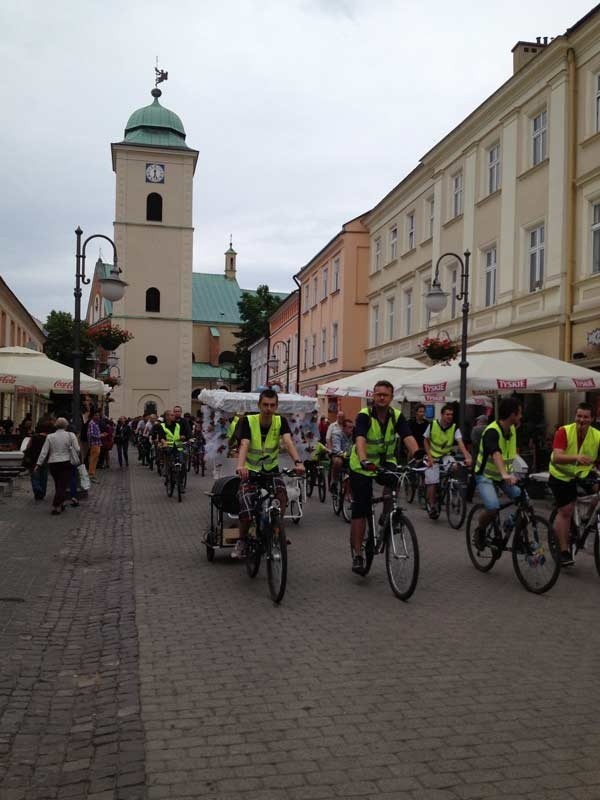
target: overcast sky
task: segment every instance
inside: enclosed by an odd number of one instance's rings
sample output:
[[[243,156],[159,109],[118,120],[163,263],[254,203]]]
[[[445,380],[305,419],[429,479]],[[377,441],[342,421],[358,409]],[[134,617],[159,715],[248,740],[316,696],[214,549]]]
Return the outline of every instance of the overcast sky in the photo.
[[[231,232],[238,255],[238,282],[246,289],[266,282],[272,290],[292,290],[294,274],[339,230],[342,223],[369,209],[416,165],[420,157],[512,74],[512,46],[520,39],[559,35],[591,9],[591,0],[503,0],[431,0],[424,2],[393,0],[82,0],[3,0],[0,7],[3,121],[0,130],[2,165],[0,274],[29,310],[44,321],[50,309],[73,310],[75,229],[79,224],[86,234],[113,234],[114,186],[109,143],[121,140],[129,114],[152,101],[155,58],[170,73],[160,102],[181,116],[190,146],[200,151],[194,184],[194,271],[221,272]],[[87,260],[92,268],[99,251],[90,244]]]

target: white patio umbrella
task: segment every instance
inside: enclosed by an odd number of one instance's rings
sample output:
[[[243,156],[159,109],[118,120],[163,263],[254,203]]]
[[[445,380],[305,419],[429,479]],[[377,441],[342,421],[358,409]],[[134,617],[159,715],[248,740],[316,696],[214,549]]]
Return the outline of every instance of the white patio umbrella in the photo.
[[[491,339],[479,343],[468,349],[467,390],[468,401],[473,402],[479,394],[510,393],[514,391],[522,393],[557,391],[586,391],[600,388],[600,373],[538,353],[529,347],[506,339]],[[405,380],[397,388],[396,397],[403,397],[409,400],[426,400],[433,402],[458,399],[460,387],[460,368],[457,360],[449,365],[439,364]]]
[[[425,365],[416,359],[407,357],[399,357],[375,367],[325,384],[319,385],[317,393],[318,396],[336,396],[371,397],[374,385],[380,380],[387,380],[395,386],[400,382],[413,375],[418,371],[426,369]]]
[[[13,391],[17,394],[27,394],[46,393],[50,391],[65,393],[71,393],[73,388],[73,369],[48,358],[44,353],[21,347],[6,347],[0,349],[0,391]],[[103,382],[82,373],[81,378],[81,391],[96,395],[104,395],[105,389]]]

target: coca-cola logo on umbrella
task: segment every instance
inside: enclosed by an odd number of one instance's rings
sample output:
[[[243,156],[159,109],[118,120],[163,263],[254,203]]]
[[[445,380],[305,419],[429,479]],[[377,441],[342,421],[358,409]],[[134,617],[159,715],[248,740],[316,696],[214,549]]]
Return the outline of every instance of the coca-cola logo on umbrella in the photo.
[[[60,380],[55,381],[53,385],[54,388],[56,389],[73,390],[73,382],[62,379],[58,379]]]
[[[13,375],[3,374],[5,375],[0,375],[0,384],[11,384],[11,385],[16,383],[17,377]]]

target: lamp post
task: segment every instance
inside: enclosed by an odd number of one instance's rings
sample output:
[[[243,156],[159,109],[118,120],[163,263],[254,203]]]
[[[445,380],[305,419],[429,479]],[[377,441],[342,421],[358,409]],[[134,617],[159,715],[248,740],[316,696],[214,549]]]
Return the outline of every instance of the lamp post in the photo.
[[[447,303],[448,293],[442,290],[439,280],[439,270],[440,262],[446,257],[453,257],[461,265],[461,279],[460,292],[455,296],[458,301],[462,300],[462,323],[460,375],[459,414],[459,427],[462,431],[464,427],[466,407],[467,371],[468,367],[467,354],[467,343],[469,304],[469,269],[470,253],[467,249],[464,253],[464,260],[456,254],[451,252],[445,253],[440,256],[436,263],[434,276],[431,287],[425,295],[426,308],[434,314],[444,309]]]
[[[73,333],[74,344],[73,359],[72,423],[76,433],[79,433],[81,416],[80,405],[81,355],[81,308],[82,284],[87,285],[92,281],[85,274],[85,259],[86,247],[91,240],[97,238],[105,239],[112,246],[114,254],[113,265],[110,276],[99,280],[102,295],[109,301],[116,302],[122,298],[127,284],[119,278],[121,271],[118,266],[117,252],[115,243],[107,236],[100,234],[90,235],[82,244],[83,230],[79,227],[75,230],[76,238],[76,270],[74,296],[75,300],[74,328]]]
[[[290,347],[290,339],[286,340],[279,340],[272,345],[272,352],[267,362],[269,367],[271,367],[273,372],[278,371],[279,365],[279,360],[275,354],[274,349],[279,345],[283,345],[285,349],[286,379],[286,393],[289,393],[289,385],[290,363],[289,355]]]

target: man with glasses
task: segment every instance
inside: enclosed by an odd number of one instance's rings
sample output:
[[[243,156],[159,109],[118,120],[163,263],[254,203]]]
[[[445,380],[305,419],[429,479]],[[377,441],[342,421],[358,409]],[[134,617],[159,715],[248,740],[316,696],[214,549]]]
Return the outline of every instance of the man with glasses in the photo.
[[[380,381],[374,386],[372,408],[362,408],[355,421],[355,442],[352,448],[349,461],[350,477],[353,500],[352,505],[351,538],[353,554],[352,571],[361,575],[364,568],[364,559],[361,551],[368,516],[372,514],[372,483],[377,467],[396,466],[396,438],[401,437],[411,459],[418,449],[417,443],[403,414],[397,409],[391,407],[394,390],[393,385],[387,381]]]

